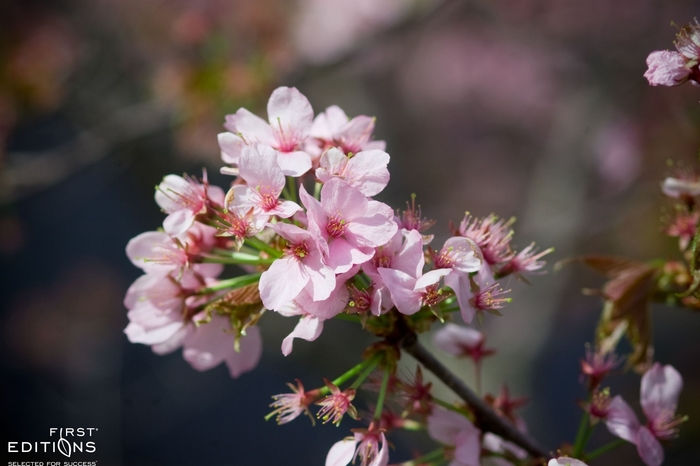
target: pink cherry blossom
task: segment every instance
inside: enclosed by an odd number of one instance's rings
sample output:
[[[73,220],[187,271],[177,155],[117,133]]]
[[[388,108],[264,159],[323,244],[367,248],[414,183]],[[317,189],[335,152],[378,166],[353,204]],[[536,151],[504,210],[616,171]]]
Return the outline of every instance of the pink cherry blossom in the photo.
[[[351,462],[359,466],[387,466],[389,459],[388,450],[384,433],[381,429],[364,429],[355,431],[354,438],[346,438],[333,445],[327,456],[325,466],[346,466]],[[357,461],[358,457],[360,460],[359,464]]]
[[[559,457],[549,461],[547,466],[587,466],[587,464],[580,460],[574,458],[564,457]]]
[[[346,272],[353,264],[361,264],[372,258],[375,248],[384,245],[392,238],[398,228],[393,219],[393,212],[390,207],[383,203],[368,199],[357,189],[338,179],[331,179],[322,188],[320,202],[308,194],[302,185],[300,189],[301,201],[307,209],[309,229],[327,241],[321,244],[328,265],[338,273]]]
[[[700,177],[693,174],[683,174],[677,178],[671,177],[667,177],[662,184],[662,190],[665,195],[672,198],[679,198],[685,196],[690,196],[692,197],[700,195]]]
[[[229,205],[225,213],[220,214],[218,220],[219,223],[217,227],[218,231],[217,235],[223,237],[232,237],[235,242],[237,251],[241,248],[246,238],[253,237],[262,231],[269,217],[268,215],[260,214],[255,214],[255,208],[251,207],[246,211],[234,205]]]
[[[679,85],[686,81],[691,73],[691,70],[686,67],[686,61],[682,54],[674,51],[665,50],[661,51],[655,51],[650,54],[647,59],[648,70],[643,74],[651,86],[674,86]]]
[[[477,244],[486,262],[491,265],[496,265],[510,260],[514,255],[511,249],[510,244],[513,234],[511,227],[515,219],[505,220],[493,214],[483,219],[473,217],[467,213],[459,226],[458,233],[462,236],[469,238]]]
[[[222,158],[226,163],[239,164],[242,150],[246,145],[260,143],[271,147],[276,150],[279,156],[277,161],[284,174],[290,176],[301,176],[311,168],[311,156],[302,149],[311,129],[313,118],[313,111],[308,99],[295,88],[279,87],[271,95],[267,107],[269,123],[243,108],[239,109],[236,114],[226,116],[225,127],[231,132],[219,134],[219,141],[222,151]]]
[[[700,24],[696,18],[694,24],[690,23],[682,28],[681,28],[674,43],[678,52],[689,60],[700,60]]]
[[[429,436],[442,444],[455,446],[454,458],[449,464],[449,466],[480,466],[481,442],[480,438],[481,432],[465,417],[455,412],[436,407],[427,419]]]
[[[324,424],[330,421],[338,427],[343,417],[347,413],[352,419],[359,419],[357,410],[351,403],[355,396],[356,392],[354,389],[348,389],[341,391],[338,387],[328,380],[324,379],[325,384],[330,390],[331,394],[316,402],[316,404],[322,407],[317,414],[318,419],[323,419]]]
[[[322,333],[325,319],[310,314],[306,314],[300,310],[298,315],[301,315],[301,318],[291,333],[283,339],[281,348],[284,356],[288,356],[293,351],[293,342],[295,338],[300,338],[309,341],[315,341]],[[282,315],[292,315],[291,313]]]
[[[639,455],[647,466],[658,466],[663,462],[664,454],[659,440],[666,440],[677,437],[678,431],[678,426],[684,419],[676,416],[675,412],[679,395],[683,385],[682,376],[670,365],[662,366],[656,362],[642,377],[640,396],[640,402],[648,421],[645,426],[640,425],[637,416],[628,404],[619,396],[615,396],[610,404],[606,421],[608,429],[612,434],[636,445]]]
[[[262,274],[259,285],[261,298],[266,308],[274,310],[278,310],[284,305],[296,298],[308,283],[311,287],[311,293],[313,300],[319,301],[328,298],[335,287],[335,275],[332,269],[325,264],[319,243],[323,240],[310,232],[290,224],[277,223],[269,225],[276,233],[288,241],[284,256],[274,261],[268,270]]]
[[[325,320],[332,318],[344,310],[349,300],[349,291],[345,284],[348,279],[357,273],[360,268],[356,266],[349,271],[335,277],[336,285],[330,295],[325,300],[314,301],[312,293],[307,287],[300,292],[295,299],[282,306],[277,312],[285,316],[302,316],[294,330],[282,341],[282,353],[286,356],[292,352],[294,339],[299,338],[309,341],[314,341],[320,336],[323,330]]]
[[[189,257],[183,246],[166,233],[152,231],[154,232],[144,232],[131,239],[127,245],[126,250],[127,255],[134,265],[148,273],[159,274],[167,274],[177,270],[181,270],[189,265]]]
[[[154,351],[159,354],[164,354],[175,350],[181,345],[187,333],[186,325],[183,316],[186,293],[181,284],[168,275],[159,275],[147,274],[138,278],[131,286],[127,292],[124,303],[129,310],[127,316],[130,321],[124,331],[130,342],[151,345]]]
[[[202,183],[198,182],[195,178],[187,176],[183,177],[172,175],[166,176],[156,189],[155,198],[156,202],[168,215],[163,223],[164,231],[173,236],[178,236],[182,234],[192,226],[197,216],[207,213],[209,205],[223,206],[224,196],[223,190],[217,186],[209,186],[205,170]]]
[[[191,295],[206,284],[206,279],[188,269],[177,281],[172,275],[147,274],[140,277],[130,286],[123,302],[128,310],[129,323],[124,331],[130,342],[151,345],[153,351],[159,354],[165,354],[173,351],[182,345],[185,338],[192,329],[187,324],[188,320],[187,315],[189,310],[201,302],[201,298],[197,298]]]
[[[417,278],[399,270],[384,268],[379,268],[378,271],[383,281],[389,290],[392,299],[398,311],[406,315],[411,315],[416,313],[424,306],[435,306],[447,297],[445,295],[439,284],[441,278],[450,272],[450,269],[439,269],[431,271]]]
[[[226,363],[231,377],[236,378],[242,374],[255,368],[262,354],[262,341],[258,327],[247,327],[246,334],[240,340],[240,351],[236,351],[234,347],[234,336],[231,332],[230,322],[227,317],[212,313],[210,322],[199,326],[188,334],[184,342],[183,358],[196,370],[205,371],[217,366],[222,362]],[[197,316],[193,316],[196,321]]]
[[[523,460],[528,456],[527,452],[513,443],[505,440],[501,437],[490,432],[486,432],[483,436],[482,443],[483,448],[495,453],[503,455],[506,452],[511,454],[517,458]],[[513,463],[507,462],[501,464],[511,464]]]
[[[199,254],[209,251],[216,243],[215,233],[216,229],[196,222],[178,238],[174,238],[164,232],[145,232],[131,239],[127,245],[126,252],[133,264],[148,273],[159,274],[168,274],[172,272],[179,274],[183,271],[190,268],[207,277],[214,277],[221,273],[224,267],[220,264],[194,264]]]
[[[499,274],[503,276],[511,274],[519,275],[525,273],[533,273],[543,268],[546,264],[546,262],[539,259],[555,250],[552,248],[539,252],[538,252],[535,246],[535,242],[526,247],[509,260],[508,262],[499,269]]]
[[[589,378],[588,389],[593,389],[597,387],[606,376],[614,369],[621,364],[624,358],[620,357],[613,352],[604,352],[601,348],[593,349],[587,345],[585,359],[581,360],[581,373]]]
[[[362,265],[363,271],[373,280],[372,314],[379,315],[394,306],[390,294],[377,270],[379,267],[399,270],[415,277],[419,277],[424,266],[423,239],[418,231],[411,230],[406,232],[398,231],[387,244],[376,248],[372,259]]]
[[[307,151],[313,155],[317,156],[330,147],[335,147],[341,150],[346,154],[375,149],[384,151],[386,145],[384,141],[372,141],[371,137],[376,123],[374,118],[362,115],[349,120],[344,111],[337,106],[331,106],[317,116],[314,120],[307,146]]]
[[[316,171],[316,177],[322,182],[326,182],[333,178],[339,178],[357,189],[368,197],[376,195],[384,189],[388,183],[390,176],[387,167],[390,158],[388,154],[381,150],[366,150],[347,156],[333,146],[321,155],[320,166]]]
[[[478,363],[483,357],[489,356],[495,353],[495,351],[484,347],[485,343],[485,337],[483,333],[471,328],[448,323],[434,334],[433,341],[436,347],[450,354],[460,357],[469,357]]]
[[[454,290],[464,318],[465,323],[470,324],[474,314],[466,311],[470,308],[470,300],[472,296],[470,274],[480,271],[485,264],[482,254],[477,244],[468,237],[450,237],[435,257],[435,267],[440,270],[444,270],[448,272],[445,276],[445,284]]]
[[[400,216],[398,210],[395,218],[400,230],[405,231],[415,230],[422,233],[434,225],[436,221],[422,217],[422,214],[420,205],[416,205],[416,195],[412,193],[410,205],[407,201],[407,207]],[[433,239],[434,235],[423,235],[423,244],[428,245]]]
[[[301,209],[299,205],[291,201],[278,199],[285,185],[285,177],[277,163],[278,155],[274,149],[260,144],[244,147],[241,153],[239,164],[239,176],[247,183],[233,186],[233,200],[226,208],[246,212],[253,206],[257,214],[269,217],[274,215],[283,218],[288,218]]]
[[[292,393],[273,395],[272,397],[274,401],[269,407],[275,408],[266,418],[266,420],[275,415],[276,420],[279,425],[285,424],[295,419],[303,413],[307,414],[314,423],[314,419],[308,409],[309,405],[316,400],[319,395],[319,389],[306,392],[302,383],[297,379],[297,387],[291,384],[287,384],[292,391]]]

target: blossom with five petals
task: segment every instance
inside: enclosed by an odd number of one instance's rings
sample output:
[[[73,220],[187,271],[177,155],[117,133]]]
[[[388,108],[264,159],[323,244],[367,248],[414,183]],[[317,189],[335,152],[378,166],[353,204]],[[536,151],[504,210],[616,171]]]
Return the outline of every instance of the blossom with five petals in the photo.
[[[242,149],[247,145],[259,143],[269,146],[276,150],[279,156],[277,162],[285,175],[299,177],[311,169],[311,156],[303,150],[303,144],[310,132],[313,120],[313,110],[307,98],[295,88],[279,87],[272,92],[267,107],[269,123],[242,107],[233,115],[227,115],[225,126],[230,132],[220,133],[218,137],[224,162],[238,166]],[[235,170],[223,168],[222,173],[237,174]]]
[[[642,377],[640,395],[640,402],[648,421],[646,426],[640,425],[637,416],[631,408],[619,395],[614,397],[610,404],[606,421],[608,430],[614,435],[636,445],[639,455],[647,466],[658,466],[663,462],[664,452],[659,440],[666,440],[676,437],[678,432],[678,426],[684,419],[675,415],[678,398],[683,386],[682,376],[670,365],[662,366],[656,362]]]
[[[321,244],[327,263],[337,273],[345,272],[355,264],[361,264],[372,258],[375,248],[384,245],[391,239],[398,229],[393,219],[393,210],[386,204],[368,199],[357,189],[338,179],[331,179],[322,188],[320,202],[308,194],[302,185],[300,189],[300,198],[307,210],[309,230],[326,240]]]
[[[320,244],[323,240],[316,235],[295,225],[279,223],[269,225],[277,234],[288,241],[284,256],[274,261],[268,270],[261,275],[259,286],[261,299],[267,309],[278,310],[290,301],[296,298],[305,286],[310,283],[310,293],[313,300],[320,301],[328,298],[335,287],[335,274],[324,262]]]

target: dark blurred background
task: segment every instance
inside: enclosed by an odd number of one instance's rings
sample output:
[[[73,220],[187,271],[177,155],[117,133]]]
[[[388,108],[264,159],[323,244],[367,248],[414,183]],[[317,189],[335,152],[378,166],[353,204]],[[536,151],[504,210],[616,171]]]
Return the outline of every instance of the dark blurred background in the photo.
[[[618,254],[642,260],[677,257],[677,244],[660,233],[665,202],[659,188],[670,158],[695,167],[700,143],[700,88],[651,88],[642,76],[649,51],[671,48],[676,29],[700,14],[698,0],[520,0],[516,1],[400,0],[4,0],[0,5],[0,257],[2,261],[0,334],[3,452],[5,441],[45,441],[50,427],[97,427],[97,454],[72,457],[105,465],[321,465],[331,444],[348,434],[353,422],[312,428],[307,418],[279,427],[263,420],[272,396],[298,377],[311,388],[355,365],[368,338],[348,322],[332,321],[314,344],[298,341],[291,356],[283,358],[278,346],[296,322],[268,313],[261,324],[266,347],[260,367],[234,381],[223,366],[202,374],[191,369],[178,353],[158,357],[146,346],[129,344],[122,331],[127,322],[122,300],[128,285],[141,274],[127,259],[123,250],[130,237],[159,226],[163,217],[153,199],[153,188],[165,174],[198,173],[206,166],[213,181],[224,188],[231,179],[217,174],[221,163],[216,138],[225,116],[243,106],[263,115],[269,93],[278,85],[296,86],[308,97],[316,113],[335,103],[350,115],[365,114],[377,116],[376,138],[387,140],[392,181],[379,198],[398,208],[415,192],[426,216],[436,219],[437,245],[449,236],[448,220],[460,221],[465,212],[517,217],[515,244],[521,248],[534,240],[543,248],[555,246],[546,275],[533,277],[532,286],[512,281],[514,300],[501,317],[488,316],[483,329],[500,353],[486,362],[485,390],[495,394],[505,380],[514,395],[531,399],[522,412],[533,435],[552,450],[574,438],[581,412],[574,401],[585,396],[577,374],[585,343],[591,340],[601,305],[597,298],[582,296],[580,288],[601,286],[601,278],[574,265],[554,273],[553,262],[584,253]],[[700,342],[700,314],[659,306],[654,309],[656,360],[677,367],[686,381],[678,411],[691,417],[666,452],[668,465],[700,464]],[[432,445],[422,435],[393,435],[392,463],[409,460],[413,451]],[[621,393],[638,412],[639,377],[632,373],[609,380],[614,393]],[[641,464],[633,446],[626,445],[592,465]],[[8,460],[59,460],[56,455],[13,455]],[[593,448],[613,439],[602,426],[591,441]],[[445,360],[468,380],[473,376],[469,364]],[[404,373],[414,371],[414,364],[406,357]]]

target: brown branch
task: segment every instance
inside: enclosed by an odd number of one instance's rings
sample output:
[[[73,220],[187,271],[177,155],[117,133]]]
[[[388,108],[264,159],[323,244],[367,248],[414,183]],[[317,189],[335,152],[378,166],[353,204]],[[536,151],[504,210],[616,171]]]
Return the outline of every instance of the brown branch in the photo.
[[[512,442],[524,449],[535,458],[547,458],[551,456],[547,450],[541,446],[532,438],[516,429],[514,425],[501,417],[446,367],[423,346],[419,343],[416,334],[411,334],[402,341],[402,348],[411,355],[436,376],[466,403],[474,413],[482,430],[491,432],[502,437],[507,440]]]

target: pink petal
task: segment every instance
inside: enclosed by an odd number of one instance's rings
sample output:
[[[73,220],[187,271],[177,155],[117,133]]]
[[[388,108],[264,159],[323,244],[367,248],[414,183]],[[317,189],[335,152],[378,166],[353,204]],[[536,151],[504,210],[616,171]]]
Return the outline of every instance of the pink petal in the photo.
[[[655,51],[650,54],[647,59],[648,70],[645,72],[644,76],[652,86],[674,86],[683,82],[692,71],[685,67],[686,61],[680,53],[673,51],[663,50],[665,51]]]
[[[270,125],[277,131],[281,130],[286,136],[292,136],[298,144],[308,137],[313,121],[314,116],[312,107],[307,98],[295,88],[284,87],[280,87],[274,90],[268,102],[267,109]]]
[[[174,237],[178,237],[184,234],[193,224],[195,220],[196,214],[189,210],[185,209],[181,209],[172,213],[165,218],[163,222],[163,228],[165,232]]]
[[[238,164],[239,159],[242,148],[246,145],[242,138],[236,134],[230,132],[218,133],[218,141],[221,151],[221,157],[224,162],[228,164]]]
[[[240,352],[232,351],[226,356],[225,361],[232,378],[237,378],[243,373],[250,371],[256,367],[261,357],[263,347],[260,332],[258,327],[249,327],[246,331],[246,335],[241,338],[240,343]]]
[[[413,290],[415,285],[416,279],[412,277],[404,272],[398,270],[385,268],[378,268],[377,270],[389,291],[392,299],[396,307],[402,314],[411,315],[419,311],[421,307],[421,294]]]
[[[656,419],[661,415],[675,412],[680,392],[683,387],[683,381],[681,375],[670,365],[662,366],[656,362],[643,376],[641,381],[640,402],[647,417],[650,421]]]
[[[174,242],[168,234],[161,232],[144,232],[131,239],[126,246],[126,254],[134,265],[149,273],[166,274],[174,270],[175,267],[169,263],[165,263],[155,262],[148,260],[154,256],[154,249],[162,244],[169,244]]]
[[[619,395],[614,397],[610,405],[608,415],[606,419],[606,424],[610,433],[632,443],[636,443],[637,435],[640,425],[636,415],[629,405]]]
[[[548,462],[548,466],[588,466],[584,462],[574,458],[564,457],[560,457],[556,459],[552,459]]]
[[[260,295],[264,305],[267,309],[276,310],[288,302],[294,299],[304,287],[309,280],[309,276],[302,268],[301,263],[295,258],[283,257],[276,260],[271,264],[270,268],[261,275],[259,285]]]
[[[358,246],[375,247],[381,246],[390,241],[393,236],[398,230],[398,226],[393,218],[393,210],[386,204],[376,201],[370,200],[361,218],[355,218],[350,222],[346,231],[346,236],[351,242],[354,241]]]
[[[169,322],[157,327],[155,326],[145,327],[134,322],[128,324],[124,331],[130,342],[151,345],[162,343],[166,341],[178,332],[184,325],[181,319],[177,320],[171,320]]]
[[[369,150],[360,152],[356,154],[348,161],[345,173],[346,180],[350,185],[359,189],[364,195],[369,197],[377,194],[383,190],[389,182],[390,176],[387,166],[390,158],[386,152],[379,150]]]
[[[352,461],[355,452],[356,444],[354,438],[346,438],[333,445],[328,454],[326,459],[325,466],[345,466]]]
[[[467,325],[471,323],[476,312],[476,310],[470,301],[474,295],[471,289],[471,284],[469,280],[469,276],[455,272],[445,276],[445,284],[451,288],[452,288],[456,295],[460,309],[463,320]]]
[[[386,440],[384,433],[381,433],[381,445],[380,450],[377,456],[370,462],[369,466],[387,466],[389,459],[389,453]]]
[[[285,178],[280,168],[277,163],[277,152],[271,147],[261,144],[252,145],[244,147],[241,153],[239,164],[240,177],[244,179],[250,188],[256,190],[262,188],[273,193],[278,197],[285,185]]]
[[[405,240],[400,250],[393,258],[391,264],[391,268],[400,270],[414,277],[418,277],[422,272],[425,260],[423,250],[423,242],[421,234],[416,230],[410,230],[405,235]]]
[[[282,352],[286,357],[292,352],[293,346],[293,340],[296,338],[301,338],[307,341],[313,341],[319,337],[323,329],[323,320],[317,317],[310,315],[306,315],[301,318],[294,329],[282,342]]]
[[[320,252],[313,250],[304,260],[305,269],[309,276],[313,287],[313,291],[312,296],[314,301],[319,301],[327,299],[335,288],[336,284],[335,278],[335,274],[331,268],[324,264]]]
[[[124,300],[124,304],[127,309],[132,310],[139,306],[150,305],[156,308],[159,312],[164,314],[171,313],[179,314],[182,310],[183,304],[183,300],[180,295],[182,290],[168,275],[146,274],[138,278],[128,289]]]
[[[663,193],[668,196],[673,198],[677,198],[683,195],[695,196],[700,195],[700,182],[696,181],[692,181],[682,180],[670,177],[668,177],[663,181],[662,188]]]
[[[157,204],[167,213],[172,213],[183,208],[176,200],[175,193],[180,193],[187,192],[190,188],[190,183],[182,177],[170,174],[164,177],[162,181],[158,186],[155,192],[155,199]]]
[[[333,269],[335,273],[342,273],[348,271],[353,264],[362,264],[371,259],[374,254],[374,250],[366,248],[362,249],[357,248],[341,237],[333,239],[330,243],[327,261],[329,267]]]
[[[321,203],[324,209],[328,213],[340,212],[346,220],[350,221],[367,215],[368,204],[368,200],[360,191],[341,180],[334,178],[325,183],[321,191]],[[393,219],[393,210],[391,215]],[[374,215],[373,211],[370,215]]]
[[[241,107],[232,118],[227,117],[227,122],[224,126],[232,132],[240,135],[246,144],[252,144],[258,142],[271,146],[275,144],[275,140],[272,129],[266,121],[247,110]],[[227,123],[230,119],[231,123]]]
[[[232,352],[234,352],[234,336],[228,332],[230,325],[228,319],[217,314],[213,314],[212,319],[209,323],[200,325],[187,337],[184,343],[183,358],[196,370],[203,371],[211,369],[221,363]]]
[[[372,140],[374,141],[369,141],[364,144],[363,146],[363,150],[378,150],[385,151],[386,149],[386,141],[380,140]]]
[[[419,277],[416,281],[414,288],[415,291],[421,290],[427,287],[438,283],[441,278],[451,273],[453,269],[436,269],[428,272]]]
[[[281,218],[287,218],[291,217],[296,213],[302,210],[301,206],[291,201],[282,200],[284,201],[280,201],[276,208],[273,209],[268,212],[271,215],[275,215]]]
[[[303,151],[284,152],[278,151],[278,164],[285,176],[300,177],[309,171],[312,167],[311,155]]]
[[[314,120],[310,134],[311,137],[328,141],[333,139],[335,134],[343,125],[347,123],[349,119],[345,113],[340,107],[334,105],[329,107],[323,112],[318,115]]]
[[[480,466],[480,461],[479,461],[481,452],[480,437],[480,431],[469,422],[469,426],[460,431],[455,438],[455,460],[459,462],[460,465],[469,466]]]
[[[192,326],[188,325],[187,326],[183,325],[179,330],[164,342],[153,344],[151,348],[154,353],[161,355],[169,354],[182,346],[188,335],[194,330]]]
[[[462,253],[457,255],[458,260],[453,267],[455,270],[463,274],[466,274],[479,271],[485,261],[482,262],[480,249],[474,241],[465,237],[451,237],[444,244],[443,249],[449,248],[455,251],[461,251]]]
[[[456,356],[463,356],[465,353],[465,348],[476,348],[484,339],[483,335],[478,330],[449,323],[435,333],[433,340],[434,345],[443,351]]]
[[[663,448],[659,441],[648,428],[643,426],[639,429],[636,440],[637,448],[640,457],[647,466],[659,466],[663,463],[664,457],[664,453]]]
[[[470,432],[476,429],[468,419],[457,413],[436,407],[427,419],[428,427],[428,432],[431,438],[446,445],[456,445],[456,441],[459,434],[464,431]]]
[[[343,152],[334,147],[331,147],[321,155],[319,163],[321,164],[315,173],[317,178],[323,183],[327,182],[334,177],[338,177],[343,180],[345,180],[345,168],[349,160]]]

